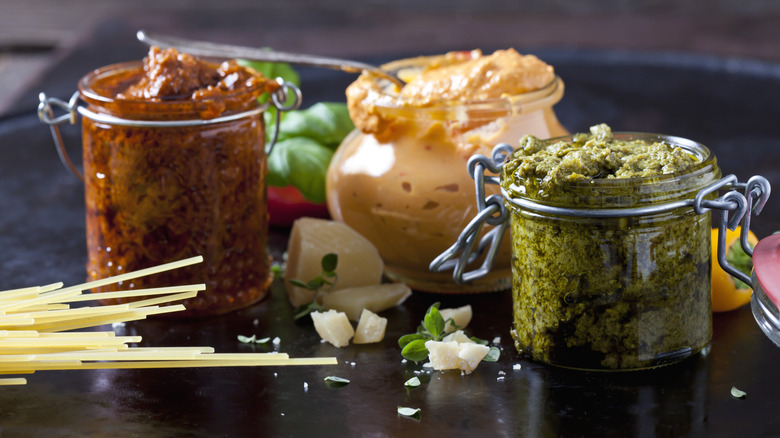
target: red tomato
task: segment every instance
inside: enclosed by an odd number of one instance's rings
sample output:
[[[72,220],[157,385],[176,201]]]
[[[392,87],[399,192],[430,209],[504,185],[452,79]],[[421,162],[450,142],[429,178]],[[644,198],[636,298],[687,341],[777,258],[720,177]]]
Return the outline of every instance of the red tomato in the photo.
[[[292,186],[282,187],[277,187],[269,186],[267,190],[268,192],[268,202],[269,224],[273,226],[291,226],[294,221],[301,217],[307,217],[328,218],[329,214],[326,203],[318,204],[312,203],[304,198],[298,189]]]

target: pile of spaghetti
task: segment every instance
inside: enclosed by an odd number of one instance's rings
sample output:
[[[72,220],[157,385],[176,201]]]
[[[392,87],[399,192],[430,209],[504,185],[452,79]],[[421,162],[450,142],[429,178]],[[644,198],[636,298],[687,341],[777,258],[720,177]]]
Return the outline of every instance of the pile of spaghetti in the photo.
[[[206,286],[200,284],[127,291],[96,293],[83,293],[90,289],[133,279],[201,262],[201,256],[179,261],[65,288],[62,283],[4,291],[0,292],[0,375],[30,374],[38,370],[113,369],[126,368],[174,368],[197,367],[289,365],[325,365],[336,364],[336,359],[331,357],[315,358],[290,358],[286,353],[215,353],[212,347],[170,347],[150,348],[130,346],[141,342],[141,336],[117,336],[114,331],[72,331],[91,327],[143,319],[148,316],[184,310],[184,306],[173,302],[193,297]],[[101,305],[71,308],[70,303],[124,297],[143,297],[130,303],[115,305]],[[0,385],[18,385],[28,383],[24,377],[0,377]]]

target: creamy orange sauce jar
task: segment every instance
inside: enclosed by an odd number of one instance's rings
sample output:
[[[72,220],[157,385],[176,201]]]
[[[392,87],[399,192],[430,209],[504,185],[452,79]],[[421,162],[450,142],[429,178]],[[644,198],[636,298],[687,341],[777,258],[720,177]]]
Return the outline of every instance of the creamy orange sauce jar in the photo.
[[[495,144],[504,142],[514,144],[527,133],[544,139],[567,134],[552,108],[563,96],[565,86],[552,67],[532,55],[522,55],[510,49],[484,55],[479,51],[449,53],[444,55],[403,59],[382,66],[396,73],[408,83],[401,89],[385,80],[364,72],[347,90],[348,106],[356,128],[342,143],[333,158],[327,176],[327,194],[329,211],[334,219],[346,223],[371,241],[377,248],[385,263],[385,275],[391,279],[405,282],[416,290],[450,293],[495,291],[511,287],[510,244],[504,244],[489,275],[468,285],[456,285],[449,274],[429,272],[429,263],[454,242],[464,227],[477,212],[473,181],[467,172],[467,161],[472,154],[489,154]],[[490,186],[487,194],[500,193],[497,186]]]

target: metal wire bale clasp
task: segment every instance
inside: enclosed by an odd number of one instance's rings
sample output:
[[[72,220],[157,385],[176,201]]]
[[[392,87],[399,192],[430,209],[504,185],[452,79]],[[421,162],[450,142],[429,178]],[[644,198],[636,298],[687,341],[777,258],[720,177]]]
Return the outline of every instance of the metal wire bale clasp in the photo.
[[[726,258],[726,228],[733,230],[742,223],[740,242],[744,251],[752,257],[752,251],[748,239],[751,216],[760,214],[769,197],[771,190],[769,182],[762,176],[753,176],[745,183],[740,183],[735,175],[728,175],[700,190],[693,199],[680,200],[662,204],[642,207],[607,209],[584,209],[556,207],[538,203],[525,199],[510,198],[506,192],[501,191],[506,197],[506,202],[510,202],[522,209],[540,213],[565,216],[606,218],[651,215],[670,211],[681,208],[692,208],[696,214],[704,214],[712,210],[720,210],[721,216],[718,238],[718,262],[724,270],[747,284],[751,283],[750,277],[729,264]],[[491,159],[481,155],[473,155],[468,162],[468,170],[475,182],[478,212],[461,233],[455,243],[431,262],[429,269],[434,272],[453,270],[453,280],[459,284],[482,278],[490,271],[508,224],[509,214],[504,204],[505,198],[499,195],[486,196],[485,183],[499,185],[501,173],[505,159],[514,150],[509,144],[499,144],[493,149]],[[467,266],[482,256],[487,249],[487,254],[482,264],[472,271],[464,272]],[[485,223],[495,226],[478,241],[478,237]],[[727,192],[716,199],[706,199],[722,190]],[[486,175],[487,171],[495,175]]]
[[[66,122],[77,124],[78,115],[103,123],[118,126],[143,127],[155,128],[196,126],[209,125],[237,120],[264,112],[272,104],[280,113],[297,109],[302,101],[302,93],[296,85],[277,77],[278,88],[271,93],[270,102],[244,112],[208,119],[198,119],[163,121],[126,119],[103,113],[99,113],[78,105],[80,92],[76,91],[67,102],[60,99],[47,97],[42,91],[39,95],[38,117],[41,121],[50,127],[53,139],[59,156],[63,164],[83,182],[85,178],[70,159],[65,147],[58,125]],[[279,134],[281,117],[275,117],[275,129],[266,148],[266,154],[270,156]],[[59,116],[55,116],[54,108],[66,111]]]
[[[499,176],[505,160],[514,149],[508,144],[499,144],[493,149],[491,158],[478,154],[470,157],[467,168],[470,176],[474,179],[478,213],[466,226],[454,244],[430,263],[429,269],[434,272],[453,270],[453,280],[458,284],[478,279],[486,275],[490,270],[497,254],[498,249],[508,226],[508,213],[502,196],[497,194],[486,196],[485,183],[498,185],[501,177],[485,174],[489,172]],[[487,254],[480,267],[464,273],[465,267],[484,255],[487,250]],[[496,227],[484,234],[475,251],[475,245],[485,223]]]

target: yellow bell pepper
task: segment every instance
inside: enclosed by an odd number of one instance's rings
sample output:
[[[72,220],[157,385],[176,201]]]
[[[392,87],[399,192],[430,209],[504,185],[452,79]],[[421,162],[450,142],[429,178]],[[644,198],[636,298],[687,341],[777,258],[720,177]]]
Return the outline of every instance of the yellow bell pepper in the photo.
[[[717,259],[718,229],[713,229],[711,233],[712,245],[712,308],[714,312],[722,312],[736,309],[750,301],[752,290],[751,285],[747,285],[724,271],[720,266]],[[752,271],[752,259],[743,250],[740,243],[741,228],[737,227],[734,231],[727,229],[726,242],[726,257],[730,264],[749,276]],[[758,242],[757,237],[749,230],[748,241],[753,248]]]

